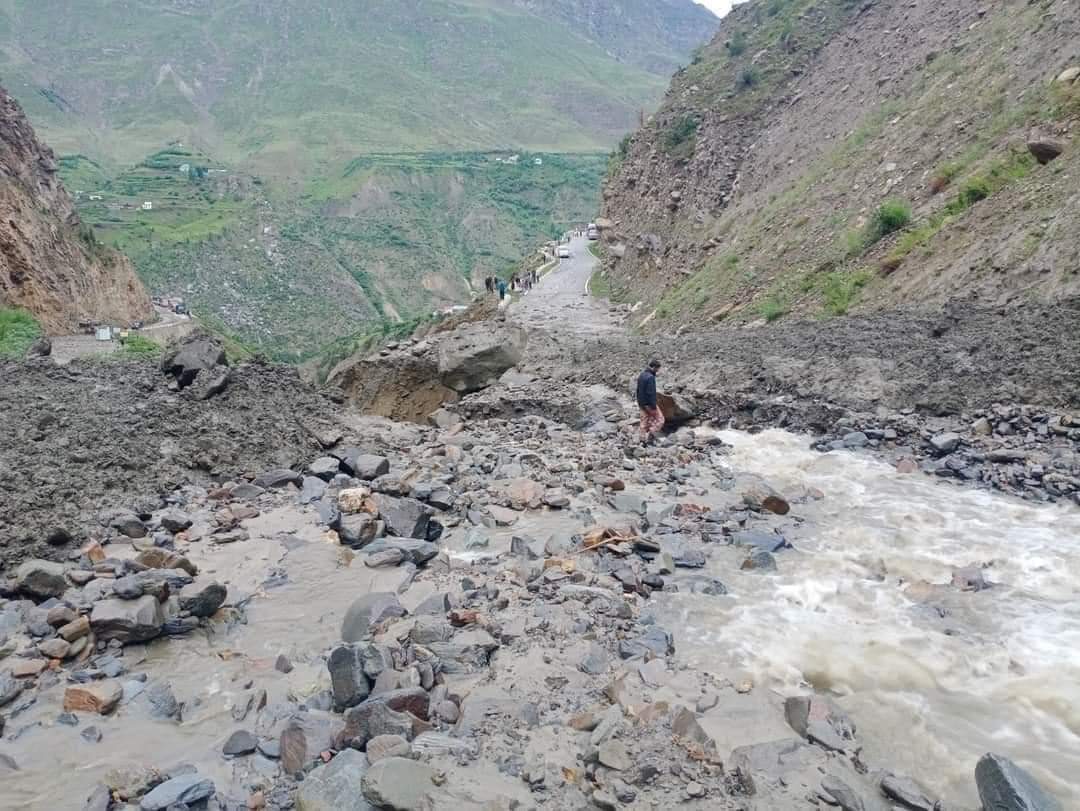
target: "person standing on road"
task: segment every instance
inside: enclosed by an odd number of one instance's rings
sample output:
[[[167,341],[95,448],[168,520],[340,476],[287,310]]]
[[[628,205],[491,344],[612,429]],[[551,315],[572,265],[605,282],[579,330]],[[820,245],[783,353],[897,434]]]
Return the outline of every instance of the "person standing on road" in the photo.
[[[497,283],[498,293],[500,301],[504,299],[506,295],[507,289],[507,285],[505,280],[499,279]]]
[[[636,399],[641,412],[641,419],[639,429],[642,443],[647,445],[664,426],[664,417],[658,406],[657,398],[656,375],[661,367],[659,360],[651,360],[645,370],[637,378]]]

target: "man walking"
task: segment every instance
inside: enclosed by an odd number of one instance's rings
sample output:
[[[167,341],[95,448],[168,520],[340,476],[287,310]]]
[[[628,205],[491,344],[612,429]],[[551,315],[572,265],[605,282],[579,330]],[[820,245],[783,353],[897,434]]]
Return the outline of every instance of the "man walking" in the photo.
[[[645,370],[638,376],[637,383],[636,397],[641,413],[641,419],[639,429],[642,443],[647,445],[664,426],[664,417],[658,406],[657,399],[656,376],[661,366],[658,360],[651,360]]]

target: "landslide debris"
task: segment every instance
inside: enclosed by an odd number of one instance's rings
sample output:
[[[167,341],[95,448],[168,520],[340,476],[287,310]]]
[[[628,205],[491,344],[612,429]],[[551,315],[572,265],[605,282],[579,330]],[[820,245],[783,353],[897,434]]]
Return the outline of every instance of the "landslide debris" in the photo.
[[[29,311],[50,335],[78,332],[80,321],[123,323],[150,319],[153,314],[150,299],[126,257],[97,243],[92,232],[81,223],[68,194],[57,176],[58,167],[53,151],[39,142],[18,103],[0,86],[0,307],[17,307]]]
[[[113,508],[118,502],[135,507],[135,519],[161,506],[161,496],[180,484],[224,482],[235,475],[252,477],[268,468],[294,466],[340,434],[334,403],[301,381],[295,369],[254,361],[228,369],[228,385],[206,398],[220,378],[220,365],[198,373],[195,385],[177,391],[177,382],[149,361],[113,362],[76,361],[65,368],[45,361],[0,363],[0,469],[6,471],[0,503],[0,570],[30,556],[62,559],[81,543],[102,533],[114,519],[98,512]],[[200,345],[197,341],[184,344],[188,349]]]

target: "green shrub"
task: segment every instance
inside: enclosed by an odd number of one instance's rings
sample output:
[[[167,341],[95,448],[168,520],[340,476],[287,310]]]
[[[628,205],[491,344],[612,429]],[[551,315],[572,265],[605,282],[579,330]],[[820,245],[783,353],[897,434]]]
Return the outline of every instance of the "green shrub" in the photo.
[[[161,345],[147,338],[137,335],[130,335],[124,342],[120,349],[120,354],[125,357],[132,358],[157,358],[163,351]]]
[[[830,314],[839,316],[846,314],[860,291],[870,281],[871,275],[868,271],[860,271],[856,273],[831,272],[826,278],[823,289],[825,308]]]
[[[737,90],[747,90],[752,88],[757,85],[760,79],[758,72],[753,68],[744,68],[739,72],[736,83]]]
[[[671,128],[667,133],[665,137],[665,143],[669,151],[673,150],[679,147],[695,138],[699,123],[695,117],[690,115],[684,115],[675,121]]]
[[[767,297],[758,304],[758,312],[767,322],[771,323],[777,320],[787,313],[788,309],[786,304],[778,295],[772,295]]]
[[[39,324],[27,311],[19,309],[0,309],[0,356],[9,357],[21,357],[35,340],[41,336],[42,332]]]
[[[877,237],[872,241],[876,241],[907,226],[911,222],[912,212],[910,207],[906,202],[899,200],[891,200],[884,203],[877,209],[870,224],[871,231]]]
[[[731,56],[738,56],[744,53],[748,46],[746,33],[740,30],[735,32],[731,38],[724,44]]]

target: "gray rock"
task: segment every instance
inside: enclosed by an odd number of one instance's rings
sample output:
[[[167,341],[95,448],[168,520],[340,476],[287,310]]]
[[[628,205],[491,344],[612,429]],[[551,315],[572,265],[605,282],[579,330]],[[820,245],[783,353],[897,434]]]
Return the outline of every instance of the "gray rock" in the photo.
[[[1007,758],[989,752],[981,758],[976,765],[975,778],[981,802],[987,811],[1062,811],[1062,805],[1054,798],[1047,794],[1029,773]]]
[[[648,627],[643,634],[633,639],[620,641],[618,648],[620,657],[624,659],[642,658],[650,654],[661,657],[674,653],[674,645],[672,635],[661,627],[654,625]]]
[[[405,538],[384,538],[377,540],[365,547],[365,551],[371,554],[379,553],[389,550],[399,550],[405,559],[419,566],[437,556],[439,550],[437,545],[427,541]]]
[[[438,349],[438,369],[442,384],[462,395],[477,391],[497,381],[502,374],[520,362],[527,344],[528,334],[523,327],[507,322],[486,322],[482,324],[467,324],[439,337]]]
[[[65,567],[61,564],[50,561],[35,559],[24,561],[18,568],[15,577],[18,590],[29,597],[41,600],[62,596],[69,586],[65,573]]]
[[[964,591],[980,591],[990,587],[990,583],[985,580],[984,574],[982,569],[976,566],[969,566],[953,571],[951,581],[952,585]]]
[[[280,735],[279,744],[281,767],[286,774],[295,775],[305,770],[322,752],[333,749],[342,727],[340,717],[322,711],[308,710],[295,713],[290,717]]]
[[[510,551],[511,555],[529,560],[537,560],[542,559],[545,555],[545,543],[529,536],[523,536],[515,535],[511,539]]]
[[[366,747],[366,751],[370,764],[388,757],[409,757],[411,753],[410,743],[403,737],[396,735],[380,735],[369,740]]]
[[[175,379],[180,388],[185,388],[193,384],[200,373],[213,371],[217,367],[227,365],[226,355],[220,344],[213,338],[204,334],[197,334],[187,337],[163,356],[161,366],[162,371]]]
[[[202,618],[212,616],[225,602],[227,595],[227,590],[225,586],[214,581],[203,583],[192,583],[181,588],[179,595],[179,603],[181,610],[189,612],[193,616]]]
[[[359,649],[352,645],[340,645],[332,651],[327,664],[330,675],[335,711],[341,712],[360,703],[368,697],[371,688],[364,670],[363,661]]]
[[[130,703],[146,712],[152,718],[162,720],[172,719],[179,720],[181,713],[181,705],[177,700],[169,682],[157,681],[144,686],[131,700]],[[124,684],[125,699],[129,693],[128,683]]]
[[[687,535],[673,534],[659,537],[662,551],[670,556],[675,567],[682,568],[703,568],[706,563],[706,557],[702,543]]]
[[[161,633],[164,620],[161,605],[155,597],[146,595],[135,600],[108,599],[95,603],[90,617],[91,629],[99,641],[109,641],[115,639],[123,644],[148,641],[156,637]]]
[[[9,672],[5,671],[0,674],[0,708],[12,702],[23,690],[24,686],[23,682],[14,678]]]
[[[337,458],[330,456],[325,456],[317,459],[309,465],[307,472],[312,476],[317,478],[325,482],[329,482],[336,475],[340,472],[341,466]]]
[[[254,481],[256,487],[264,489],[277,489],[292,485],[300,486],[301,482],[301,475],[289,469],[280,468],[267,471],[259,475]]]
[[[596,643],[591,643],[585,655],[578,666],[579,670],[589,675],[600,675],[607,671],[610,662],[610,658],[606,650]]]
[[[903,808],[912,811],[936,811],[939,802],[926,792],[913,780],[904,776],[887,773],[882,776],[880,784],[880,789],[883,795]]]
[[[346,613],[342,626],[342,639],[348,643],[358,642],[371,637],[372,627],[388,619],[404,616],[406,612],[395,594],[388,592],[365,594],[353,602]]]
[[[733,534],[732,541],[736,546],[744,546],[762,550],[766,552],[773,553],[790,546],[783,536],[775,532],[760,530],[742,530]]]
[[[598,762],[605,767],[618,771],[624,771],[629,769],[634,765],[627,751],[625,744],[617,740],[610,740],[598,746]]]
[[[405,560],[405,553],[399,549],[391,548],[382,551],[367,555],[364,560],[364,565],[370,568],[386,568],[398,566]]]
[[[256,484],[243,482],[233,487],[231,491],[232,498],[243,501],[253,501],[266,492],[266,489]]]
[[[776,559],[771,553],[761,548],[753,547],[748,555],[741,565],[741,570],[749,570],[761,572],[776,571],[777,569]]]
[[[143,586],[135,575],[130,575],[116,579],[113,583],[112,590],[114,595],[125,600],[133,600],[137,599],[143,595]]]
[[[320,478],[315,476],[304,476],[301,485],[301,491],[298,498],[300,504],[310,504],[320,501],[325,495],[327,488],[327,483]]]
[[[959,447],[962,439],[959,434],[951,432],[944,432],[931,437],[929,443],[937,454],[943,456],[953,452]]]
[[[81,738],[88,743],[96,743],[100,742],[102,738],[102,734],[99,728],[95,726],[90,726],[83,729],[80,734]]]
[[[384,523],[388,534],[402,538],[425,539],[431,514],[430,508],[415,499],[395,497],[376,493],[373,498],[379,510],[379,516]]]
[[[646,514],[648,507],[646,500],[641,496],[634,493],[623,491],[611,493],[609,500],[609,504],[617,511],[623,513],[628,513],[643,516]]]
[[[173,508],[165,511],[159,516],[159,521],[162,527],[174,534],[188,529],[193,523],[191,518],[185,513],[178,509]]]
[[[390,463],[386,457],[372,454],[364,454],[360,453],[355,455],[348,455],[344,461],[345,466],[356,478],[367,481],[371,481],[390,472]]]
[[[341,740],[361,749],[367,741],[380,735],[398,735],[410,741],[420,732],[428,728],[423,719],[427,719],[430,709],[430,696],[421,686],[378,693],[371,696],[365,701],[347,710],[344,717],[345,727],[340,736]]]
[[[829,699],[814,695],[788,697],[785,701],[785,717],[794,731],[811,742],[830,750],[843,752],[855,748],[855,727],[848,716]]]
[[[362,792],[363,779],[368,770],[369,764],[366,754],[347,748],[332,759],[329,763],[314,770],[302,781],[296,796],[297,811],[374,811],[375,807],[366,800]]]
[[[147,529],[145,525],[134,512],[125,511],[115,511],[108,525],[124,536],[134,539],[139,539],[147,536]]]
[[[832,803],[840,807],[841,811],[865,811],[866,805],[858,793],[847,784],[833,775],[826,775],[821,782],[821,788],[823,793],[832,800]]]
[[[436,771],[425,764],[405,758],[390,757],[371,765],[362,782],[364,797],[377,808],[395,811],[420,811],[428,806],[427,798],[435,789]]]
[[[363,548],[376,539],[381,532],[382,526],[378,520],[370,514],[364,512],[340,516],[337,530],[341,543],[355,549]]]
[[[868,444],[869,439],[865,433],[861,431],[846,433],[842,440],[844,447],[849,448],[861,448]]]
[[[192,805],[213,795],[216,789],[214,782],[195,773],[177,776],[164,782],[142,797],[139,807],[141,811],[164,811],[178,805]]]
[[[223,754],[228,757],[235,757],[242,756],[254,753],[258,746],[258,739],[250,732],[246,730],[238,730],[228,738],[223,747]]]

